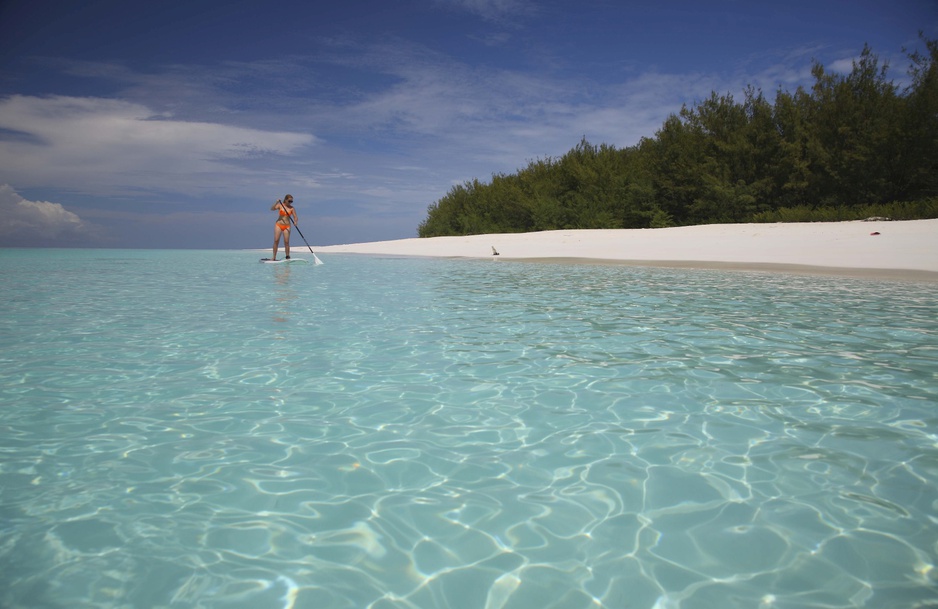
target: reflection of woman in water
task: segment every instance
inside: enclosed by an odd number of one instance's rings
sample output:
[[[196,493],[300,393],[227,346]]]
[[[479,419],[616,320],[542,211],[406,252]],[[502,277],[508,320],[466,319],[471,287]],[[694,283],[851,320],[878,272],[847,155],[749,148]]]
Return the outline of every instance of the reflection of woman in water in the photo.
[[[275,295],[276,309],[273,313],[272,320],[276,323],[286,323],[290,321],[291,312],[294,308],[292,303],[298,298],[290,283],[291,269],[289,264],[283,264],[274,266],[275,288]],[[281,330],[275,337],[277,339],[284,339],[286,337]]]
[[[278,199],[272,206],[270,210],[276,210],[280,213],[275,225],[274,239],[273,246],[273,254],[272,259],[276,261],[280,238],[283,236],[286,258],[290,259],[290,242],[291,224],[290,215],[295,223],[298,218],[295,208],[293,206],[293,195],[287,194],[282,201]]]

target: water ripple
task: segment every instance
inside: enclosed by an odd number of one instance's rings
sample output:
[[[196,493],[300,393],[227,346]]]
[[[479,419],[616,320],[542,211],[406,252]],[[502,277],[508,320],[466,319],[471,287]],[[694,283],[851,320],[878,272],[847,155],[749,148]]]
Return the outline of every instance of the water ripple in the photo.
[[[258,269],[251,254],[207,252],[204,266],[180,266],[175,252],[128,252],[101,274],[110,252],[51,253],[35,260],[49,281],[0,304],[0,514],[0,607],[376,608],[777,607],[925,607],[937,597],[938,497],[938,294],[932,284],[662,269],[335,257],[322,267]]]

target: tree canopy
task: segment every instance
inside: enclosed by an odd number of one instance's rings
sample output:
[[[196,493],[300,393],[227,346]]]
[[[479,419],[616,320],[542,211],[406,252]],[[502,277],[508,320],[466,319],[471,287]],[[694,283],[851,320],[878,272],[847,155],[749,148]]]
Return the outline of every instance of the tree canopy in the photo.
[[[584,138],[561,158],[536,159],[514,174],[495,174],[488,183],[476,179],[457,185],[429,207],[427,216],[417,229],[420,237],[583,228],[642,228],[730,222],[848,219],[883,210],[895,218],[938,217],[938,41],[923,39],[928,52],[908,54],[910,84],[902,89],[887,77],[888,68],[866,46],[848,74],[830,73],[817,61],[812,67],[813,86],[790,92],[779,89],[770,103],[761,90],[748,87],[738,102],[732,95],[712,93],[707,99],[668,117],[652,138],[643,138],[637,145],[620,149],[607,144],[593,145]]]

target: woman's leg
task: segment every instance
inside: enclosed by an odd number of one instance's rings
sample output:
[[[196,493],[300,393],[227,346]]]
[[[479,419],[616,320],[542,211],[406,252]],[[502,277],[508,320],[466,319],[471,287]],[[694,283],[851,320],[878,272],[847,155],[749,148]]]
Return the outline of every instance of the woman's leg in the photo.
[[[276,260],[277,256],[279,243],[282,232],[283,232],[281,228],[275,225],[274,239],[273,246],[273,252],[272,259]]]
[[[282,231],[284,240],[284,244],[285,254],[288,259],[290,256],[290,235],[292,231],[290,229],[286,229]]]

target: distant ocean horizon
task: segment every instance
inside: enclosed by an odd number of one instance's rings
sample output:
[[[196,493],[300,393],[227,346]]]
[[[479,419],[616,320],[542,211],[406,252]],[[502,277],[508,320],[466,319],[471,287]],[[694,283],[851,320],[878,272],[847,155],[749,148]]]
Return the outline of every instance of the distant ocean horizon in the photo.
[[[325,265],[259,265],[262,250],[162,250],[21,248],[0,251],[0,585],[0,608],[457,608],[516,609],[729,607],[902,608],[930,605],[938,595],[938,521],[938,287],[935,283],[753,272],[319,254]]]

